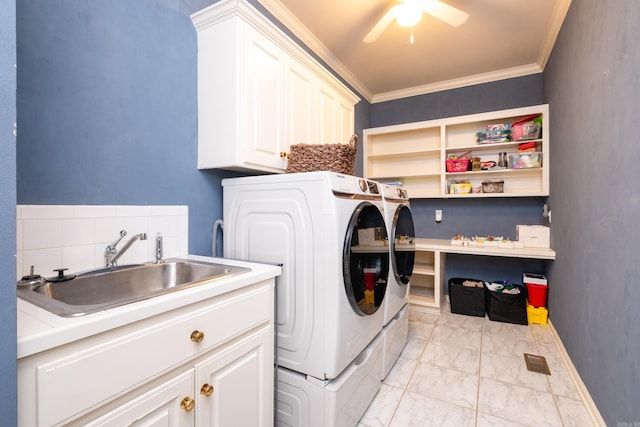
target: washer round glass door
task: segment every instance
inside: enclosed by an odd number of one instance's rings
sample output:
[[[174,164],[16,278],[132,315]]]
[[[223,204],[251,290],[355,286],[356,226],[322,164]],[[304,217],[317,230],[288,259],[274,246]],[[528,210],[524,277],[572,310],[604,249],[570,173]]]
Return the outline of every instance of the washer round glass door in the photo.
[[[393,240],[391,244],[392,251],[392,268],[396,281],[400,285],[408,285],[414,268],[415,252],[415,231],[412,216],[408,205],[400,205],[396,210],[393,220],[392,232]]]
[[[350,219],[345,238],[343,254],[343,275],[345,289],[350,305],[357,314],[365,316],[374,314],[382,304],[386,290],[389,271],[389,243],[384,218],[379,208],[370,202],[362,202],[355,210]]]

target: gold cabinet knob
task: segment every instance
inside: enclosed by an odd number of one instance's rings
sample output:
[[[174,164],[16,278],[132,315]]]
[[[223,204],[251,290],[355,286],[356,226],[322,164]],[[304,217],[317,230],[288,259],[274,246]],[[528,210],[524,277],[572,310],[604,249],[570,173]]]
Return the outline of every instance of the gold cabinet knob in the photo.
[[[185,410],[186,411],[190,411],[194,409],[195,403],[194,399],[191,398],[187,396],[182,400],[180,405],[181,409]]]
[[[288,153],[287,153],[283,151],[281,152],[280,153],[280,157],[283,158],[287,158],[289,157]]]
[[[204,333],[200,331],[196,330],[192,332],[190,336],[191,341],[198,343],[202,342],[204,338]]]
[[[201,387],[200,394],[207,396],[211,396],[213,394],[214,388],[213,386],[207,383],[206,383]]]

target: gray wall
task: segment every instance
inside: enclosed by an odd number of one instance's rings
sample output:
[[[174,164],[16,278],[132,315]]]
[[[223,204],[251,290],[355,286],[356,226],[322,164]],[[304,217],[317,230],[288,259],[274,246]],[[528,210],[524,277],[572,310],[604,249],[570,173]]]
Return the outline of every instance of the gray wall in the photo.
[[[558,255],[552,270],[549,297],[550,317],[580,374],[608,425],[638,425],[640,421],[640,315],[639,257],[636,247],[640,238],[640,169],[638,165],[640,146],[638,134],[640,127],[640,49],[637,44],[640,39],[640,2],[633,0],[609,1],[584,0],[573,2],[544,74],[545,99],[550,105],[553,162],[551,172],[552,243]]]
[[[373,104],[371,108],[371,127],[375,127],[456,116],[539,104],[543,104],[543,93],[542,88],[543,78],[542,73],[522,77],[509,79],[413,97]]]
[[[0,0],[0,243],[0,269],[3,273],[3,279],[0,283],[0,373],[2,387],[0,387],[0,414],[2,414],[2,424],[9,426],[16,425],[16,288],[13,279],[16,274],[15,254],[16,241],[16,139],[13,134],[13,125],[16,120],[16,65],[15,0]]]

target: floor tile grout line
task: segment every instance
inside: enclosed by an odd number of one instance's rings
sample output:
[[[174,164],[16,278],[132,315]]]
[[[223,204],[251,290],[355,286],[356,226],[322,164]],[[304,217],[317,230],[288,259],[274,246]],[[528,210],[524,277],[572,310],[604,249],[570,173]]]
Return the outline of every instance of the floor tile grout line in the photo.
[[[435,328],[435,324],[429,334],[425,338],[424,344],[420,353],[415,362],[415,364],[406,384],[404,385],[402,393],[387,424],[387,427],[390,426],[402,402],[408,391],[409,385],[418,367],[421,358],[432,335]],[[429,324],[422,322],[418,322],[421,323],[423,328]]]
[[[475,421],[475,425],[478,426],[479,420],[479,409],[480,393],[480,389],[482,362],[483,356],[482,358],[483,350],[484,337],[485,325],[485,321],[483,318],[482,322],[480,342],[478,366],[478,370],[477,375],[478,375],[477,384],[476,407]]]

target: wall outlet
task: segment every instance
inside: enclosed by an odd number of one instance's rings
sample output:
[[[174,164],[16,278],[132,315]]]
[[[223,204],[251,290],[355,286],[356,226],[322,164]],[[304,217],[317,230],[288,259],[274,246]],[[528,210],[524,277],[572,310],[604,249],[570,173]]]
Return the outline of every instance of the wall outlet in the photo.
[[[435,222],[437,223],[441,223],[442,221],[442,210],[435,210]]]

